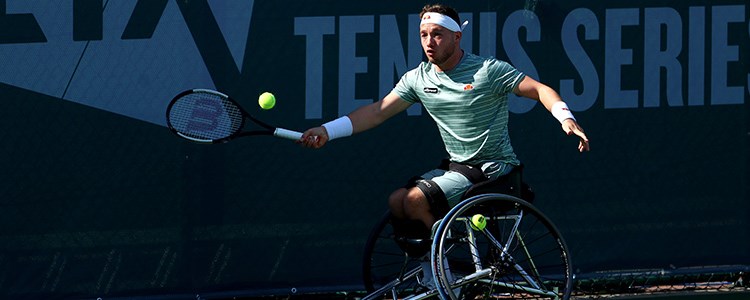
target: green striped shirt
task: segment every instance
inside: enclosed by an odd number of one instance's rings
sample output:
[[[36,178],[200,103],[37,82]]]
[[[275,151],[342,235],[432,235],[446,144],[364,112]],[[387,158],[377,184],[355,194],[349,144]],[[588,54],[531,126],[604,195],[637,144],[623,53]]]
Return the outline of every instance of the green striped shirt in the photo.
[[[490,58],[485,58],[466,53],[458,65],[450,71],[438,72],[430,62],[422,62],[420,66],[404,74],[393,91],[404,100],[411,103],[420,102],[436,123],[447,151],[452,161],[473,164],[495,161],[516,165],[520,164],[512,148],[508,132],[508,95],[521,81],[525,75],[506,62]]]

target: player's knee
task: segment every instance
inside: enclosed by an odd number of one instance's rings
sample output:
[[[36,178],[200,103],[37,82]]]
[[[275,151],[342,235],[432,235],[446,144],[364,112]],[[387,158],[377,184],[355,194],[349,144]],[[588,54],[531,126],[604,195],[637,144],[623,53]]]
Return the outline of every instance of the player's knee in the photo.
[[[390,198],[389,201],[389,208],[391,212],[392,215],[397,218],[405,218],[404,213],[403,202],[398,198]]]
[[[402,200],[403,204],[405,210],[409,212],[426,211],[430,209],[424,195],[422,194],[420,190],[416,189],[412,189],[406,194],[405,194]]]
[[[404,218],[404,198],[406,194],[407,190],[402,188],[395,191],[389,196],[388,200],[388,204],[392,214],[398,218]]]

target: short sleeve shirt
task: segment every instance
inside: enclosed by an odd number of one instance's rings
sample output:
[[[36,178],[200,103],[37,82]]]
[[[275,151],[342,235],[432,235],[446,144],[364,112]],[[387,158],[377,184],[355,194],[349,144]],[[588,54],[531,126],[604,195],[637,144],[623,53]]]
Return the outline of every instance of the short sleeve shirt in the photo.
[[[486,58],[466,53],[458,65],[448,72],[438,72],[431,62],[422,62],[420,66],[404,74],[393,90],[402,99],[411,103],[421,103],[427,112],[437,124],[446,149],[452,161],[473,164],[495,161],[516,165],[520,164],[512,148],[508,132],[508,96],[522,80],[525,75],[506,62],[491,58]]]

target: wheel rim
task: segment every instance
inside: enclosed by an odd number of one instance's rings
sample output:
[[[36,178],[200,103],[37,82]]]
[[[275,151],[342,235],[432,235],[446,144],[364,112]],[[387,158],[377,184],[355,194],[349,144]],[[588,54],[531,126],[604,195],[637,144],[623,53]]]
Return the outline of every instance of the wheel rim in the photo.
[[[525,201],[506,195],[493,194],[478,196],[465,200],[451,210],[442,221],[436,232],[436,241],[433,245],[432,266],[437,275],[438,291],[444,299],[458,299],[460,294],[504,296],[515,298],[521,297],[547,299],[568,298],[572,287],[570,261],[567,248],[556,227],[539,211]],[[486,231],[497,240],[501,247],[497,247],[484,233],[471,229],[468,222],[472,215],[482,212],[488,220]],[[454,281],[461,285],[461,290],[454,290],[455,286]],[[447,261],[447,266],[440,266],[437,261]],[[476,240],[475,244],[467,243],[472,237]]]

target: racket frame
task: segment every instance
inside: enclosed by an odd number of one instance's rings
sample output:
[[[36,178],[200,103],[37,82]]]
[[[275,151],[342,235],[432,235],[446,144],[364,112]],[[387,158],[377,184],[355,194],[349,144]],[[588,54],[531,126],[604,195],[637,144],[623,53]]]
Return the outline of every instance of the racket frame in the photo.
[[[225,143],[236,138],[245,136],[264,135],[273,136],[293,140],[297,140],[302,137],[302,133],[300,132],[272,126],[256,118],[247,112],[239,103],[229,96],[223,93],[214,90],[197,88],[184,91],[175,96],[170,102],[167,107],[166,114],[167,127],[176,135],[180,137],[197,143],[212,144]],[[218,139],[203,139],[192,137],[181,132],[173,127],[170,120],[170,113],[173,106],[178,100],[187,95],[198,93],[203,93],[216,95],[224,99],[239,110],[242,116],[240,123],[236,130],[226,137]],[[260,130],[255,130],[243,131],[247,119],[250,119],[251,121],[264,129]]]

